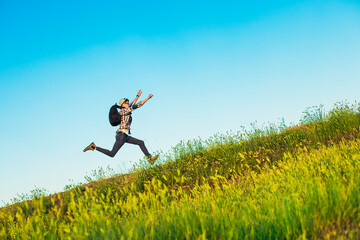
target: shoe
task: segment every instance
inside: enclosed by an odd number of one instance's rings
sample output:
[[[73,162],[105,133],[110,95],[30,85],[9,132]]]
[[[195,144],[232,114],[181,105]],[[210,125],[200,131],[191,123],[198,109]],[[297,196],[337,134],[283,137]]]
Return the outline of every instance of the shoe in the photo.
[[[95,146],[94,142],[93,142],[82,151],[85,152],[89,150],[93,150],[92,151],[96,150],[96,144]]]
[[[149,154],[148,159],[149,162],[152,166],[154,164],[157,159],[158,159],[159,155],[154,156],[150,155]]]

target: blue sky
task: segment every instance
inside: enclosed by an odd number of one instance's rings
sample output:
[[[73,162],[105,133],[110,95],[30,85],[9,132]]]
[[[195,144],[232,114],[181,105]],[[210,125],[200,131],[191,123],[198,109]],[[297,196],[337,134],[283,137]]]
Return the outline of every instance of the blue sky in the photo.
[[[205,139],[218,132],[237,131],[255,121],[259,123],[276,122],[283,117],[287,123],[297,123],[306,107],[322,104],[329,110],[335,102],[347,99],[350,103],[359,99],[360,77],[360,5],[355,1],[112,1],[13,1],[1,0],[0,6],[0,125],[2,150],[0,154],[0,201],[8,201],[19,193],[25,193],[37,186],[45,188],[52,192],[61,191],[71,178],[76,182],[84,181],[83,176],[97,168],[109,166],[119,171],[125,171],[142,158],[142,153],[138,147],[126,144],[113,159],[98,152],[83,153],[82,149],[92,141],[105,148],[111,148],[115,139],[115,129],[107,122],[109,107],[123,97],[134,98],[139,89],[143,89],[143,99],[152,92],[155,96],[142,107],[133,113],[132,135],[144,140],[150,151],[161,150],[167,151],[181,140],[189,140],[199,137]]]

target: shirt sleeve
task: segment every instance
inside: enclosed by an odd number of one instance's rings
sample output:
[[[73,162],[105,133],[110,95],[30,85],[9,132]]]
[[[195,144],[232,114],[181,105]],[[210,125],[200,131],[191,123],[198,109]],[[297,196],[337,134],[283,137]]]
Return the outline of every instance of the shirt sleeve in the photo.
[[[139,102],[140,103],[135,104],[132,106],[131,106],[133,109],[134,110],[142,106],[143,105]]]

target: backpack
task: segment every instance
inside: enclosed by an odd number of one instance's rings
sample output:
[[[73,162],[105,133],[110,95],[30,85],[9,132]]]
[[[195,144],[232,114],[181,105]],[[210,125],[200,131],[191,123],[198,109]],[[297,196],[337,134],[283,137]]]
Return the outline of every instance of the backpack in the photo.
[[[116,104],[115,104],[110,108],[109,115],[109,121],[112,126],[118,126],[121,122],[121,117],[118,111],[116,110],[119,108],[121,108]]]

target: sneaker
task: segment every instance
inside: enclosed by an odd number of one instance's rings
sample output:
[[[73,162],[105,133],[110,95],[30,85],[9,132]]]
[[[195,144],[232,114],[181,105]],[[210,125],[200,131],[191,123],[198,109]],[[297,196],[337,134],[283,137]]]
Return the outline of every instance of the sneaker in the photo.
[[[96,150],[96,144],[95,146],[94,142],[93,142],[82,151],[85,152],[89,150],[93,150],[92,151]]]
[[[148,159],[149,162],[152,166],[154,164],[157,159],[158,159],[159,155],[154,156],[150,155],[149,154]]]

